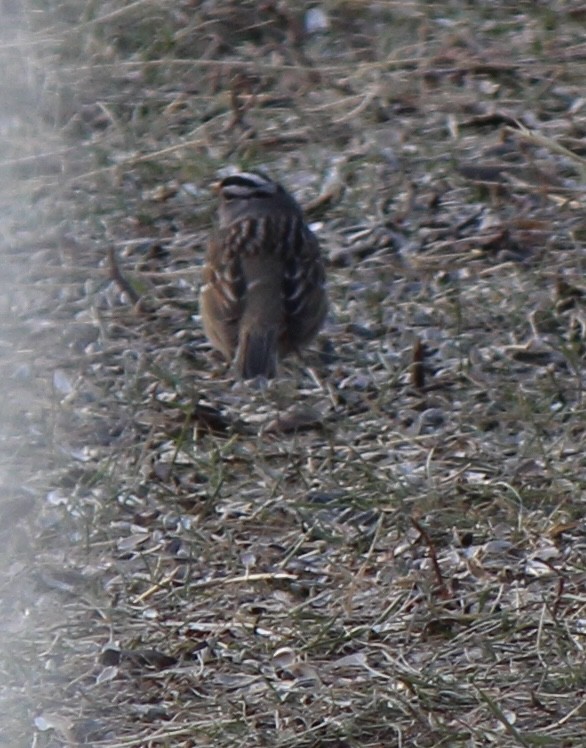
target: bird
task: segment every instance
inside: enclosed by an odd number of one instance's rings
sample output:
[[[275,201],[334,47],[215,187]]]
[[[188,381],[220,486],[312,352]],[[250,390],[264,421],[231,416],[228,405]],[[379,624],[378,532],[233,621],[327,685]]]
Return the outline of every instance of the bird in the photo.
[[[226,177],[216,186],[219,196],[218,227],[209,240],[203,270],[203,283],[200,293],[200,311],[205,334],[210,344],[232,363],[241,379],[270,378],[276,377],[278,358],[300,350],[314,338],[323,325],[328,309],[324,263],[317,238],[305,222],[300,205],[282,185],[258,171],[243,171]]]

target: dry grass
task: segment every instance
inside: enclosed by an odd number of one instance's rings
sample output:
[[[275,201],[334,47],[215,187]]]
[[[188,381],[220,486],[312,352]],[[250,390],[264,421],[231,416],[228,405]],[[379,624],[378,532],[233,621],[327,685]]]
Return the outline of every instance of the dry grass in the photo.
[[[583,40],[584,4],[573,1],[492,4],[323,0],[324,33],[305,34],[303,13],[315,3],[242,2],[64,2],[4,6],[3,91],[2,209],[4,306],[0,366],[6,387],[2,408],[2,618],[5,646],[0,663],[0,746],[337,746],[581,746],[586,730],[584,635],[586,629],[584,395],[586,309],[584,203],[586,47]],[[211,183],[225,165],[263,168],[285,182],[305,204],[328,257],[332,313],[326,330],[305,363],[290,361],[266,391],[235,383],[203,340],[196,303],[201,259],[213,218]]]

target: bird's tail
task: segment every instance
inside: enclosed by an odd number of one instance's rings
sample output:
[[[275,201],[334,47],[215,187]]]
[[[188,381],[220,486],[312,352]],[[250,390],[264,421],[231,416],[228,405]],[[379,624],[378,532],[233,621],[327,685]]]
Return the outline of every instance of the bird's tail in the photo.
[[[242,257],[242,266],[247,285],[245,297],[245,306],[240,324],[238,346],[235,358],[236,367],[242,379],[250,379],[260,376],[270,379],[276,377],[277,361],[279,349],[279,339],[283,323],[282,282],[283,268],[280,260],[274,253],[269,255],[249,254]]]
[[[278,328],[274,326],[264,326],[241,330],[239,343],[236,358],[236,366],[242,379],[250,379],[260,376],[270,379],[275,377],[276,373],[278,346]]]

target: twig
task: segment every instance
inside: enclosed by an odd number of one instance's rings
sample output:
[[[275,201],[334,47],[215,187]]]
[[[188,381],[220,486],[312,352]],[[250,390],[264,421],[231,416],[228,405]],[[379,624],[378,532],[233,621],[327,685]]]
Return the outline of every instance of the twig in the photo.
[[[411,517],[412,523],[421,535],[429,550],[430,557],[432,564],[440,590],[440,594],[446,598],[450,596],[448,589],[444,581],[443,577],[437,557],[435,546],[428,532],[423,526],[415,517]]]
[[[141,300],[140,296],[120,270],[114,249],[111,245],[108,249],[108,258],[111,280],[115,282],[123,292],[127,294],[133,305],[136,305]]]

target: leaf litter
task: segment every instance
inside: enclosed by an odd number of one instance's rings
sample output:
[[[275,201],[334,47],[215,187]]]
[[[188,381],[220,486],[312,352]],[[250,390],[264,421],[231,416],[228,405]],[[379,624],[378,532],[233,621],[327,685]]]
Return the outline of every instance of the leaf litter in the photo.
[[[1,722],[9,745],[339,745],[582,745],[585,726],[583,634],[585,629],[584,426],[584,50],[579,2],[537,3],[530,6],[376,2],[268,3],[64,3],[6,8],[16,34],[1,45],[8,75],[1,86],[14,111],[3,115],[2,191],[4,263],[3,328],[0,357],[7,395],[3,400],[3,624],[11,643],[2,653]],[[302,361],[288,359],[269,388],[237,383],[203,338],[197,305],[200,267],[214,212],[213,183],[228,165],[263,169],[282,180],[304,204],[327,257],[332,312],[323,334]]]

